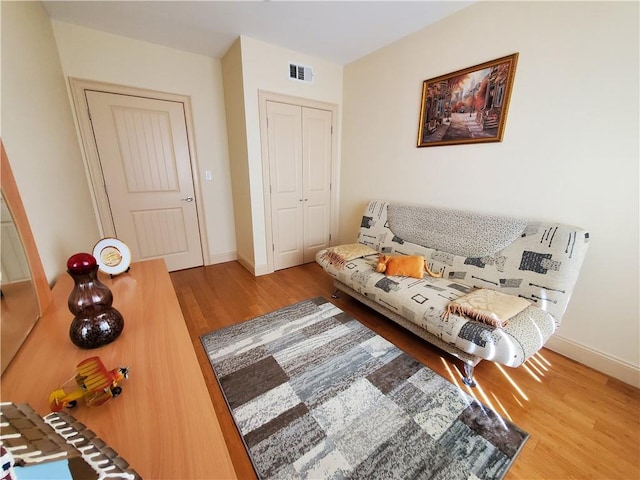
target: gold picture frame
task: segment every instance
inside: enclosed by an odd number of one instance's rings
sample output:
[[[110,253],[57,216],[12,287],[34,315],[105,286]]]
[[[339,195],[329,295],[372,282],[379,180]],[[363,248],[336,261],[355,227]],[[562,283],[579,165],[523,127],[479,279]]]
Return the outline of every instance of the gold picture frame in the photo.
[[[518,57],[518,52],[510,55],[427,80],[423,82],[418,139],[417,146],[422,147],[491,142],[502,142]]]

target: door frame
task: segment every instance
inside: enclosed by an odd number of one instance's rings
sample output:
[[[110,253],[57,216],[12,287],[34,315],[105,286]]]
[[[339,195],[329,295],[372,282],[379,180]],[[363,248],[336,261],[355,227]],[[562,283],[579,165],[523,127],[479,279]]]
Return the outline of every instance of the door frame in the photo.
[[[106,187],[89,113],[89,107],[85,92],[93,91],[182,103],[184,110],[191,169],[195,197],[196,211],[198,220],[200,244],[204,265],[210,264],[206,225],[203,212],[201,185],[199,179],[196,151],[194,141],[194,133],[191,104],[188,96],[109,83],[69,77],[70,88],[79,132],[84,152],[84,156],[94,207],[98,215],[100,233],[104,237],[115,237],[115,227],[105,185]]]
[[[332,245],[338,235],[338,221],[339,183],[338,135],[339,129],[338,105],[306,98],[287,95],[263,90],[259,90],[258,94],[262,164],[263,194],[267,259],[267,273],[274,272],[273,236],[271,219],[270,164],[268,144],[267,119],[267,102],[270,101],[305,107],[332,111],[332,126],[331,169],[330,244]]]

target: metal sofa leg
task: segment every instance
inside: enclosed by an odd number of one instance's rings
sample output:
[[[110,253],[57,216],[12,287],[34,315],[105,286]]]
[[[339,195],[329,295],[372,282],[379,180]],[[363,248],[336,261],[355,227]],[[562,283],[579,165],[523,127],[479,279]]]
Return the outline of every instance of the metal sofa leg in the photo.
[[[474,369],[475,365],[465,362],[464,365],[464,369],[465,375],[462,380],[464,384],[470,387],[476,387],[476,383],[474,379],[473,378]]]
[[[340,294],[339,296],[339,290],[337,287],[334,292],[334,293],[331,294],[331,298],[335,299],[339,298]]]

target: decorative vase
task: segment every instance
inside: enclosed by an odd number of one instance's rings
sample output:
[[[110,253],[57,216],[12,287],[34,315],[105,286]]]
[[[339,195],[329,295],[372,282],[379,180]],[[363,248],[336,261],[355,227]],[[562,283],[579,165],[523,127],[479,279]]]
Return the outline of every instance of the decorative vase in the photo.
[[[112,307],[113,295],[109,288],[97,278],[98,266],[95,257],[87,253],[79,253],[70,257],[67,262],[67,271],[74,281],[75,285],[68,298],[68,308],[74,315],[69,332],[71,340],[78,347],[88,349],[97,348],[109,344],[119,336],[124,327],[124,320],[119,311]]]

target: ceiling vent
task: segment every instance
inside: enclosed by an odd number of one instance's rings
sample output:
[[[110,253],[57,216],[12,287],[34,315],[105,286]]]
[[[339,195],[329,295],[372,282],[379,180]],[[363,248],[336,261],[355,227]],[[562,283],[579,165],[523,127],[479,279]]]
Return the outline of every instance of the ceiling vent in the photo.
[[[313,71],[312,67],[300,65],[289,63],[289,78],[295,80],[301,81],[307,83],[311,83],[313,76]]]

